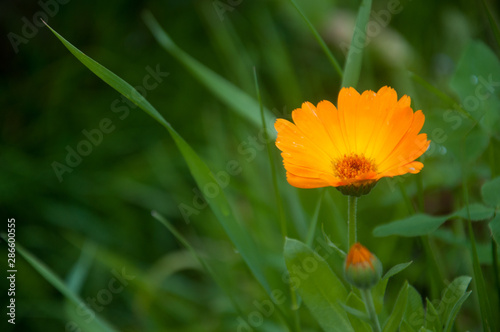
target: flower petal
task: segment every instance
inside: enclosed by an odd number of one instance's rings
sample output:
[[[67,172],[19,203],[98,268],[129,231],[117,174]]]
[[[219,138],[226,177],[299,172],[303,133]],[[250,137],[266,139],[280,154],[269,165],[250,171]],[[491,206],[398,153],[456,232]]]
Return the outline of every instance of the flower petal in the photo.
[[[339,156],[339,149],[333,142],[327,129],[325,128],[331,128],[336,127],[335,121],[332,114],[325,114],[324,110],[320,113],[313,104],[307,102],[302,104],[302,108],[297,109],[292,112],[293,121],[302,134],[307,137],[329,156],[331,161]],[[336,111],[335,107],[332,104],[333,109],[329,109],[329,113]]]
[[[285,168],[287,172],[297,177],[315,179],[319,179],[327,177],[333,177],[333,174],[330,156],[314,142],[303,134],[293,123],[283,119],[278,119],[275,124],[275,127],[278,132],[278,137],[276,141],[276,145],[282,152]]]

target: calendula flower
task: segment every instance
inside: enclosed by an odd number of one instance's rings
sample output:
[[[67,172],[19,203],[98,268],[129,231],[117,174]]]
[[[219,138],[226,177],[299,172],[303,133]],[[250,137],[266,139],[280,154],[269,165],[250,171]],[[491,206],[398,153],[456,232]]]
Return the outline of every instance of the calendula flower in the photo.
[[[294,124],[284,119],[278,119],[274,125],[278,133],[276,145],[282,152],[288,183],[299,188],[314,188],[330,186],[336,187],[345,195],[360,196],[369,192],[380,178],[419,172],[423,167],[422,163],[414,160],[426,151],[430,143],[425,133],[419,134],[425,119],[421,111],[414,112],[410,106],[411,99],[405,95],[398,100],[396,91],[389,87],[382,87],[378,92],[366,91],[360,94],[353,88],[343,88],[338,95],[338,108],[328,101],[322,101],[316,106],[309,102],[303,103],[301,108],[295,109],[292,113]]]
[[[365,247],[359,243],[355,243],[350,249],[345,260],[345,267],[344,272],[346,280],[351,284],[361,289],[365,289],[373,287],[380,279],[382,274],[382,265],[379,259],[374,255]]]

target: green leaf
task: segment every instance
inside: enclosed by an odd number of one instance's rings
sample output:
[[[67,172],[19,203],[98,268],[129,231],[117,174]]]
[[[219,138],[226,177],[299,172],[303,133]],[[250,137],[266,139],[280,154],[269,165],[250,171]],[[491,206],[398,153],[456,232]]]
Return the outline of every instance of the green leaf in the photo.
[[[500,115],[497,111],[500,107],[500,101],[498,97],[498,82],[500,82],[500,62],[494,52],[486,45],[479,41],[473,41],[468,44],[459,61],[455,72],[450,82],[450,86],[457,94],[460,98],[463,106],[474,119],[479,122],[481,128],[489,135],[494,135],[499,138],[500,128]]]
[[[426,90],[435,95],[442,101],[444,102],[446,106],[455,110],[462,114],[463,116],[473,120],[470,114],[458,104],[455,100],[440,90],[412,71],[408,71],[408,74],[411,79],[423,86]]]
[[[440,216],[433,216],[419,213],[406,218],[402,219],[376,227],[373,231],[373,236],[381,237],[395,235],[410,237],[425,235],[432,233],[440,227],[447,220],[454,217],[460,217],[466,219],[470,218],[466,206],[460,210],[452,214]],[[469,205],[470,216],[472,221],[477,221],[489,219],[494,215],[494,209],[485,206],[481,204],[475,203]]]
[[[195,78],[199,80],[210,92],[238,114],[260,129],[261,127],[261,121],[259,111],[259,105],[257,101],[222,77],[202,64],[185,52],[175,44],[168,34],[163,30],[155,18],[148,10],[143,13],[143,19],[157,41],[161,46],[187,68]],[[274,123],[275,118],[268,109],[264,109],[266,122],[270,123]],[[276,131],[270,131],[269,134],[272,138],[276,137]]]
[[[408,323],[404,320],[403,320],[400,327],[400,332],[416,332],[416,330]]]
[[[377,314],[381,313],[383,308],[384,302],[384,298],[387,285],[389,279],[387,278],[382,278],[371,290],[375,308]]]
[[[376,227],[373,231],[373,235],[377,237],[381,237],[393,235],[397,235],[411,237],[425,235],[431,233],[441,226],[448,218],[448,216],[432,216],[424,214],[416,214],[409,217]]]
[[[434,306],[429,299],[426,299],[426,316],[425,323],[424,327],[431,330],[435,332],[442,332],[442,325],[438,312]]]
[[[218,220],[258,281],[269,294],[273,288],[283,288],[282,284],[277,285],[277,287],[271,287],[268,280],[274,280],[271,276],[272,271],[268,268],[266,260],[263,260],[264,255],[260,254],[260,249],[249,235],[247,231],[242,228],[233,213],[222,188],[211,176],[211,172],[209,168],[190,146],[174,129],[150,103],[130,85],[106,68],[84,54],[65,39],[49,26],[48,27],[72,54],[88,68],[113,88],[122,94],[137,105],[158,122],[167,129],[183,156],[198,186],[202,191],[207,186],[211,186],[217,191],[217,195],[206,196],[205,198]],[[255,113],[259,124],[258,104],[255,104]]]
[[[474,203],[469,205],[469,211],[467,211],[467,207],[462,208],[462,209],[454,213],[454,216],[463,218],[464,219],[469,219],[469,212],[471,221],[480,221],[489,219],[493,216],[495,211],[493,208],[484,206],[483,204]]]
[[[500,213],[495,216],[495,218],[489,223],[489,227],[491,231],[494,241],[496,241],[498,247],[499,245],[500,247]]]
[[[440,322],[447,322],[450,320],[450,316],[455,309],[455,305],[461,300],[462,296],[466,293],[468,286],[471,282],[472,278],[468,276],[462,276],[453,280],[446,288],[442,296],[441,301],[439,307],[440,314]]]
[[[462,305],[470,295],[473,291],[468,291],[459,298],[459,299],[454,305],[452,309],[449,314],[448,318],[446,322],[444,331],[447,332],[451,332],[454,324],[454,322]]]
[[[425,311],[423,305],[422,299],[418,291],[411,285],[409,285],[408,294],[407,308],[403,318],[407,330],[415,332],[424,325],[425,319]]]
[[[71,302],[74,307],[77,307],[80,312],[92,313],[96,316],[89,322],[86,321],[84,328],[87,331],[105,332],[116,331],[116,329],[106,321],[97,315],[92,308],[89,308],[87,304],[72,290],[48,267],[34,256],[31,253],[18,243],[16,245],[16,250],[37,272],[55,288],[60,292]],[[2,237],[7,242],[6,238],[2,233]]]
[[[370,319],[368,315],[365,311],[366,309],[363,300],[358,297],[354,292],[350,292],[348,296],[346,303],[343,307],[347,312],[350,321],[352,326],[356,332],[361,331],[371,332],[372,331],[371,327],[369,323]]]
[[[481,192],[484,202],[490,206],[499,208],[500,206],[500,177],[496,177],[496,178],[489,181],[484,184],[481,189]]]
[[[401,263],[392,267],[393,268],[389,269],[383,277],[383,279],[388,279],[393,276],[400,272],[409,266],[412,262],[412,261],[405,263]]]
[[[346,313],[340,303],[345,303],[348,293],[340,279],[334,274],[324,259],[312,250],[305,244],[297,240],[287,238],[285,242],[284,255],[286,264],[290,275],[290,279],[310,311],[324,331],[331,332],[339,331],[354,332]]]
[[[344,71],[344,75],[341,87],[356,87],[359,79],[362,65],[363,53],[367,32],[366,28],[370,17],[372,2],[372,0],[363,0],[359,8],[358,14],[346,61]]]
[[[386,321],[383,328],[383,332],[394,332],[398,330],[401,323],[403,319],[404,314],[406,310],[408,297],[408,291],[409,287],[408,282],[405,282],[402,287],[399,293],[393,308],[392,312]]]

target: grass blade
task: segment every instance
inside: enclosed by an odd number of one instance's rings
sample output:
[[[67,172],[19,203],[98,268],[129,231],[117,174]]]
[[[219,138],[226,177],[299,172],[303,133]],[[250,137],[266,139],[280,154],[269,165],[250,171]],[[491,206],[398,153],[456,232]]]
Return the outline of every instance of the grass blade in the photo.
[[[279,190],[276,172],[276,168],[273,157],[271,148],[270,141],[264,114],[264,109],[262,103],[258,82],[257,75],[255,68],[254,69],[254,77],[256,89],[257,96],[260,107],[260,112],[266,145],[269,160],[271,168],[271,172],[273,184],[280,221],[282,235],[283,237],[283,241],[285,241],[287,234],[287,223],[284,209],[282,200],[280,195]],[[294,326],[296,331],[300,331],[300,318],[297,310],[299,308],[297,296],[295,290],[290,286],[291,306]]]
[[[66,283],[69,289],[77,293],[79,292],[84,281],[89,272],[94,257],[96,252],[97,248],[95,244],[91,242],[86,242],[82,249],[82,253],[80,257],[71,270],[66,279]]]
[[[211,209],[248,266],[256,278],[269,295],[273,288],[281,289],[285,287],[280,283],[275,287],[271,287],[269,280],[273,280],[271,275],[272,269],[266,264],[267,262],[260,253],[260,249],[255,243],[246,230],[244,230],[234,215],[221,186],[213,180],[211,171],[205,163],[196,153],[192,148],[161,115],[158,111],[129,84],[106,68],[84,54],[65,39],[54,30],[48,26],[49,28],[71,53],[75,55],[84,65],[112,87],[137,105],[167,129],[183,156],[193,177],[201,190],[207,186],[211,186],[217,191],[217,195],[206,196],[205,198]]]
[[[495,331],[494,326],[491,326],[494,322],[492,318],[490,304],[489,306],[488,294],[486,290],[486,286],[479,261],[476,243],[471,221],[469,207],[468,188],[466,182],[466,178],[464,174],[463,183],[463,191],[465,203],[467,208],[468,220],[466,220],[471,246],[471,254],[472,258],[474,279],[479,300],[481,317],[483,324],[483,329],[486,331]],[[467,174],[467,173],[464,169],[464,173]]]
[[[305,22],[317,41],[327,57],[341,78],[343,77],[343,73],[341,68],[338,62],[329,49],[324,41],[319,34],[315,28],[294,0],[290,0],[293,5],[299,13]]]
[[[244,316],[242,311],[231,291],[225,287],[225,283],[220,279],[210,266],[196,251],[190,244],[185,237],[180,234],[177,230],[169,221],[156,211],[152,211],[152,216],[168,229],[182,245],[188,249],[191,254],[195,257],[207,272],[212,278],[226,294],[230,300],[232,304],[240,316]]]
[[[371,0],[364,0],[360,6],[354,31],[346,60],[344,71],[344,76],[342,82],[342,87],[356,87],[358,82],[361,70],[363,54],[363,50],[365,46],[367,24],[369,20],[371,10],[372,2]]]
[[[193,58],[176,45],[167,33],[161,27],[155,18],[148,10],[143,13],[143,19],[155,38],[162,47],[180,62],[208,89],[225,104],[258,128],[260,128],[261,122],[258,112],[259,106],[256,101],[231,83],[208,68]],[[274,117],[268,109],[264,109],[266,122],[274,123]],[[272,136],[274,139],[276,134],[272,132]]]
[[[481,1],[486,12],[488,19],[490,25],[496,40],[498,46],[500,47],[500,30],[498,24],[497,24],[493,15],[490,9],[485,0],[483,0]]]
[[[260,91],[257,76],[256,70],[254,67],[254,78],[257,97],[259,103],[262,126],[262,128],[264,135],[264,139],[266,143],[266,147],[269,161],[271,169],[271,173],[275,195],[276,202],[280,221],[281,229],[283,240],[287,237],[287,225],[283,203],[280,195],[279,190],[276,172],[276,166],[274,160],[270,142],[270,134],[268,130],[265,118],[264,108],[262,103]]]
[[[84,330],[89,331],[104,332],[117,331],[111,325],[100,317],[96,315],[94,311],[72,290],[46,265],[33,255],[21,245],[17,242],[16,246],[16,250],[38,273],[69,300],[73,305],[78,306],[80,310],[90,313],[94,313],[95,316],[93,320],[84,326]],[[2,237],[7,243],[7,239],[3,233]]]

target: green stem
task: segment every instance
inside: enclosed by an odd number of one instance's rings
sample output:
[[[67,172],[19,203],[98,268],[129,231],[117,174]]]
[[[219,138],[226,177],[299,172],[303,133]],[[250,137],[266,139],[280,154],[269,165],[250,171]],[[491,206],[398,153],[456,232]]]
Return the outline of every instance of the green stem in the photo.
[[[374,332],[381,332],[381,329],[377,314],[375,308],[372,296],[370,289],[361,289],[361,293],[363,297],[365,304],[367,312],[368,312],[372,327],[372,328]]]
[[[348,196],[348,250],[357,242],[356,221],[356,215],[357,199],[359,198],[352,196]]]
[[[494,273],[493,274],[494,278],[494,282],[497,292],[497,297],[500,301],[500,273],[498,263],[497,245],[495,240],[491,239],[492,259],[492,264]]]

